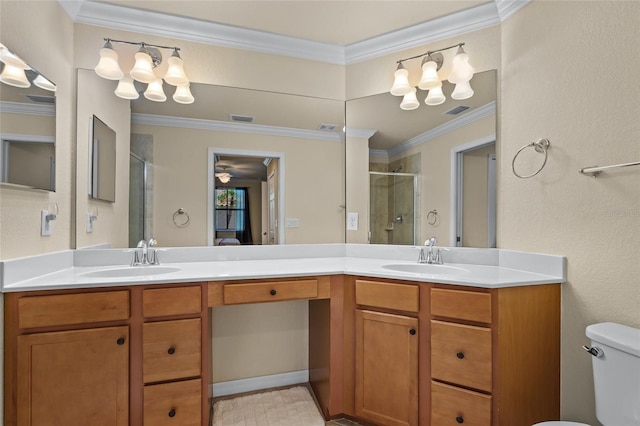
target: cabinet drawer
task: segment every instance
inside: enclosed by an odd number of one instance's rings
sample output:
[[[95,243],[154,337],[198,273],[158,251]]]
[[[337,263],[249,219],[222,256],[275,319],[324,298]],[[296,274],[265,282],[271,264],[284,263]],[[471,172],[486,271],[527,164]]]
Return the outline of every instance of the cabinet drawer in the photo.
[[[224,304],[254,303],[287,300],[316,298],[318,295],[318,284],[316,279],[309,279],[307,280],[277,281],[240,284],[228,284],[224,285],[223,294]]]
[[[125,290],[118,291],[42,296],[28,296],[18,299],[18,327],[24,329],[28,328],[91,323],[110,321],[125,320],[129,319],[129,292]]]
[[[489,324],[492,320],[491,308],[491,295],[488,293],[432,288],[431,293],[431,315],[480,322]]]
[[[431,374],[432,378],[490,392],[492,385],[492,344],[491,329],[431,320]]]
[[[419,287],[416,285],[396,284],[362,280],[356,280],[355,285],[355,296],[356,304],[410,312],[419,312]]]
[[[194,319],[156,322],[143,324],[143,377],[145,383],[150,383],[199,376],[201,372],[201,319]]]
[[[145,318],[186,314],[195,314],[201,312],[201,286],[189,286],[185,287],[162,288],[146,289],[143,292],[143,314]]]
[[[167,425],[184,426],[201,426],[201,406],[202,402],[201,393],[201,379],[155,385],[145,386],[144,391],[144,426],[163,426]]]
[[[471,426],[491,426],[491,396],[439,383],[431,382],[431,426],[457,426],[460,424]]]

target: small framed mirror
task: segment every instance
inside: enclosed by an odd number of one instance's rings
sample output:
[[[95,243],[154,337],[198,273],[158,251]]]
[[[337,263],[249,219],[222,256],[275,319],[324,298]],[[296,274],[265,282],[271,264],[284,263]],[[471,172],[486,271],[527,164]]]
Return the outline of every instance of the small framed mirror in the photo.
[[[90,178],[89,187],[89,196],[94,199],[111,202],[115,202],[116,159],[116,132],[94,115],[91,119],[91,139],[89,149],[89,163],[90,167],[89,174]]]

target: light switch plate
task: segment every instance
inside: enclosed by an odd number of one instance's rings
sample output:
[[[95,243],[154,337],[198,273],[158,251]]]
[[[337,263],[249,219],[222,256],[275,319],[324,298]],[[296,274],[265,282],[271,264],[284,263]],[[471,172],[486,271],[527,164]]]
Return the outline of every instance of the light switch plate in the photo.
[[[356,212],[348,212],[347,217],[347,230],[358,230],[358,226],[359,214]]]
[[[297,218],[287,218],[286,221],[286,227],[289,228],[298,228],[299,226],[299,219]]]
[[[47,217],[50,213],[46,210],[42,210],[41,213],[41,235],[44,236],[50,236],[52,232],[51,220],[47,220]]]

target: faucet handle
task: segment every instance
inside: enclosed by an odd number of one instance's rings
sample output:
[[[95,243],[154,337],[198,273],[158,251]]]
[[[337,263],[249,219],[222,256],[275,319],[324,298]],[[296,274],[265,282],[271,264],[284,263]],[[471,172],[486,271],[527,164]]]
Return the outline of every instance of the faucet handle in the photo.
[[[427,238],[425,241],[424,245],[426,246],[430,246],[430,247],[435,245],[436,243],[437,245],[437,239],[434,235],[434,237]]]
[[[149,248],[157,246],[158,244],[157,240],[152,237],[148,240],[148,244],[147,242]]]
[[[143,239],[144,240],[140,240],[137,244],[136,248],[143,248],[147,247],[147,244],[145,240]]]

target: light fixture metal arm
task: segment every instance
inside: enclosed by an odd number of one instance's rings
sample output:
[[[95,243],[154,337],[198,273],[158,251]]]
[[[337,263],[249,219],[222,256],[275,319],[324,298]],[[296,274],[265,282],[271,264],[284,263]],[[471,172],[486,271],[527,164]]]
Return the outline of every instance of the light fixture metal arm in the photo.
[[[435,53],[441,52],[447,50],[458,47],[461,47],[465,45],[464,41],[463,43],[460,43],[450,46],[435,50],[427,51],[426,53],[406,58],[397,61],[395,62],[399,64],[405,61],[420,58],[431,55]]]
[[[134,45],[141,46],[152,47],[164,49],[175,50],[180,50],[180,48],[176,46],[169,46],[157,45],[144,42],[134,42],[122,40],[113,39],[109,38],[104,38],[102,39],[106,42],[112,42],[117,43]]]

